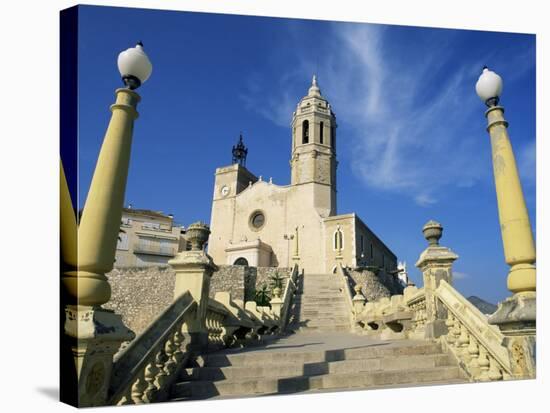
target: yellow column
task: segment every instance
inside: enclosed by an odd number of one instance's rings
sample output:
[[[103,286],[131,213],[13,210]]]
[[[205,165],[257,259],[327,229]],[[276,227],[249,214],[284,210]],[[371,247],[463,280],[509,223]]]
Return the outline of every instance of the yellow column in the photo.
[[[486,116],[488,120],[488,130],[491,140],[493,165],[500,223],[506,263],[511,266],[507,282],[508,289],[514,293],[536,292],[536,272],[534,264],[536,260],[535,247],[528,214],[518,174],[516,163],[507,130],[508,125],[503,116],[504,109],[499,106],[493,106],[486,111]]]
[[[78,271],[66,272],[64,281],[72,300],[79,305],[94,306],[100,305],[110,300],[111,290],[105,274],[113,268],[128,172],[134,120],[138,117],[136,107],[141,98],[136,92],[129,89],[122,88],[116,90],[116,103],[111,106],[112,115],[100,152],[81,219],[78,231]]]
[[[60,244],[62,262],[65,268],[75,269],[77,265],[77,229],[76,218],[63,166],[60,161]]]

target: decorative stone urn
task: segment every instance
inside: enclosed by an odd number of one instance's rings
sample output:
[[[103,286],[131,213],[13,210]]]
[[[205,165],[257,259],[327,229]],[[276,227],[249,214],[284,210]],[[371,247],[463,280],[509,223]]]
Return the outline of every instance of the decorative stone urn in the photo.
[[[357,295],[361,295],[362,289],[361,285],[357,284],[354,287],[355,294]]]
[[[281,296],[281,292],[282,292],[281,288],[277,287],[276,287],[272,290],[273,296],[273,297],[278,298],[282,297]]]
[[[429,220],[424,226],[422,230],[425,238],[429,243],[430,246],[435,246],[439,245],[439,240],[442,236],[443,228],[441,224],[433,220]]]
[[[190,225],[187,229],[186,234],[186,238],[191,244],[191,251],[200,251],[204,249],[204,245],[207,241],[210,234],[210,229],[206,224],[199,221]]]

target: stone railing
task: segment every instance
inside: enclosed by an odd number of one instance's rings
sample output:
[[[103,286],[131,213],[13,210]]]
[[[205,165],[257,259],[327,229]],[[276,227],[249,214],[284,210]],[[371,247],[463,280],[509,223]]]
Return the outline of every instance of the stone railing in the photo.
[[[184,363],[184,359],[190,355],[187,347],[191,340],[184,327],[190,319],[196,317],[197,304],[189,293],[185,293],[172,303],[158,318],[153,324],[134,340],[120,353],[114,359],[109,391],[110,404],[118,405],[131,404],[141,404],[164,399],[170,386]]]
[[[257,307],[255,302],[247,302],[242,309],[237,303],[232,301],[229,293],[216,293],[216,299],[208,299],[204,320],[204,327],[207,333],[207,343],[206,348],[195,335],[188,333],[187,322],[196,322],[198,304],[187,291],[169,306],[145,332],[136,338],[114,361],[110,390],[110,404],[120,405],[131,404],[141,404],[165,400],[168,394],[168,390],[181,369],[187,364],[187,360],[202,353],[236,345],[241,346],[257,343],[261,340],[260,334],[269,334],[278,327],[278,320],[268,307]]]
[[[228,331],[225,326],[225,320],[229,317],[230,313],[223,304],[220,303],[213,299],[209,298],[208,301],[208,305],[206,310],[205,325],[208,335],[208,349],[211,350],[228,346],[232,343],[231,336],[232,331]]]
[[[412,315],[411,318],[411,329],[409,333],[409,338],[424,338],[425,334],[425,328],[427,320],[426,297],[424,288],[418,289],[414,286],[405,288],[405,303]]]
[[[353,300],[355,305],[355,312],[354,323],[356,331],[364,334],[377,335],[382,339],[394,339],[415,338],[422,334],[423,330],[422,313],[425,308],[425,297],[422,291],[406,291],[410,294],[402,295],[396,295],[389,297],[384,297],[372,302],[368,302],[363,305],[364,301],[360,288],[356,288],[357,293]]]
[[[489,324],[487,317],[449,284],[445,280],[441,280],[434,296],[447,315],[445,321],[447,331],[440,335],[437,339],[455,358],[461,367],[473,381],[491,381],[511,378],[510,361],[508,350],[504,344],[504,336],[497,327]],[[436,317],[427,310],[425,288],[407,287],[404,296],[397,295],[364,304],[363,310],[355,318],[355,325],[365,334],[374,334],[383,339],[427,339],[431,338],[426,328],[427,324]]]
[[[354,300],[353,302],[354,295],[351,288],[350,283],[349,276],[341,264],[338,264],[336,267],[337,274],[340,278],[342,287],[342,291],[345,297],[347,305],[349,310],[350,318],[354,319],[353,318],[356,313],[356,308],[354,308]]]
[[[456,357],[464,371],[475,381],[492,381],[511,378],[511,368],[508,350],[504,345],[504,336],[497,326],[489,325],[487,317],[483,314],[448,283],[442,280],[436,291],[436,297],[444,306],[448,313],[446,323],[448,330],[447,334],[441,336],[441,340],[445,347]]]
[[[288,321],[289,311],[291,307],[293,298],[297,289],[297,281],[300,274],[298,265],[296,264],[293,269],[292,273],[288,279],[283,292],[282,297],[273,297],[270,302],[271,306],[271,313],[276,320],[279,331],[284,331]]]

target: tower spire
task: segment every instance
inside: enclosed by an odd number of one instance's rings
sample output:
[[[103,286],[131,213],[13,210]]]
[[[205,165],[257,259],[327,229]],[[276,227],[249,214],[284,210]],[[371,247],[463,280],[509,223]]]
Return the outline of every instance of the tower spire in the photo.
[[[316,74],[313,74],[312,81],[312,83],[310,87],[308,92],[308,96],[313,96],[320,97],[321,95],[321,93],[317,83],[317,78]]]

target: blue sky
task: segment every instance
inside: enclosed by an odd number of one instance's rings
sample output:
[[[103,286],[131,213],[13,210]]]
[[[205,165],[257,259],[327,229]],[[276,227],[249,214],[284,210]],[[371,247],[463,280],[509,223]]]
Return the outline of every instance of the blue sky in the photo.
[[[142,97],[135,127],[126,198],[134,207],[152,209],[174,214],[177,221],[185,225],[198,220],[209,222],[215,168],[231,163],[231,149],[241,130],[249,150],[247,165],[252,172],[283,186],[290,182],[290,120],[296,104],[306,92],[315,72],[323,95],[330,101],[338,120],[338,213],[356,212],[402,260],[406,260],[412,280],[421,285],[420,273],[413,265],[426,244],[420,229],[429,218],[440,221],[445,227],[442,244],[451,247],[460,257],[454,267],[456,289],[497,303],[509,294],[505,287],[508,268],[503,257],[484,107],[473,88],[484,63],[504,77],[502,100],[533,226],[535,230],[535,35],[366,24],[85,6],[81,7],[79,33],[79,208],[83,205],[109,117],[115,89],[122,85],[116,66],[117,53],[142,40],[153,64],[152,77],[138,90]]]

